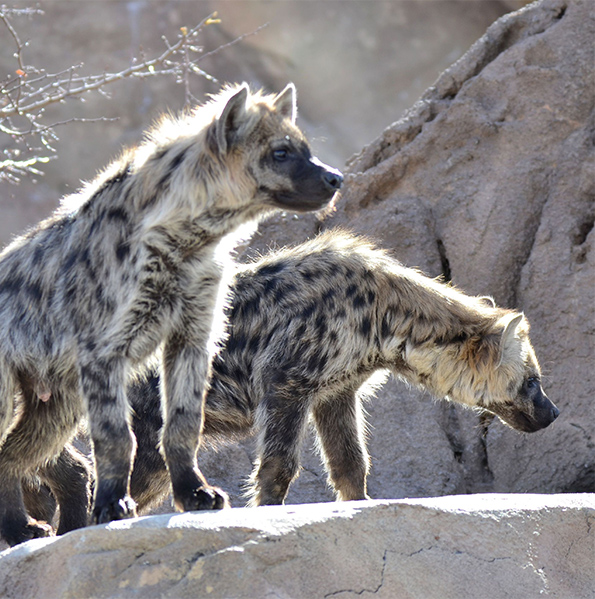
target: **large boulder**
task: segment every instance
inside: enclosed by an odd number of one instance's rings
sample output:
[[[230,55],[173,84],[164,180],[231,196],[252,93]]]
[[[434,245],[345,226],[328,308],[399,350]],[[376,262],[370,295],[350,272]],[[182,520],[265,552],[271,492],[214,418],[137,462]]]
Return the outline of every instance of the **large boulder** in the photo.
[[[358,502],[233,509],[215,513],[192,513],[148,517],[80,530],[58,538],[36,540],[0,554],[0,596],[6,599],[41,596],[45,599],[92,598],[141,598],[286,599],[368,596],[387,599],[450,599],[489,597],[493,599],[525,599],[529,597],[588,599],[595,587],[592,528],[595,524],[595,500],[584,495],[477,495],[414,500]]]
[[[593,112],[595,18],[591,1],[543,0],[498,20],[400,119],[350,161],[342,202],[332,218],[281,216],[262,226],[253,244],[260,251],[271,245],[298,241],[321,230],[340,226],[371,236],[406,264],[419,267],[431,275],[441,275],[471,294],[492,295],[500,305],[523,310],[532,324],[531,336],[543,369],[546,392],[562,411],[558,420],[546,430],[529,435],[512,431],[496,420],[486,424],[478,415],[444,402],[434,403],[427,396],[391,380],[370,404],[372,470],[368,490],[377,499],[489,491],[545,493],[595,491],[595,455],[592,435],[595,428],[594,309],[595,256],[593,252],[594,193]],[[290,490],[290,502],[315,501],[330,497],[317,454],[310,448],[306,453],[302,475]],[[248,469],[244,447],[236,452],[205,457],[204,470],[211,477],[230,467]],[[239,493],[239,481],[216,481]]]

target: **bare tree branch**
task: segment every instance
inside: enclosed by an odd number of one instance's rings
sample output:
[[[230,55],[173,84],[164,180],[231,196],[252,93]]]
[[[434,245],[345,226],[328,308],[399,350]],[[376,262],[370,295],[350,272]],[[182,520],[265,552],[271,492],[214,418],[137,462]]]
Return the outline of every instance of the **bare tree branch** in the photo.
[[[58,139],[54,128],[68,123],[107,120],[103,118],[73,118],[51,123],[42,123],[46,107],[92,92],[107,95],[106,88],[112,84],[132,78],[148,78],[160,76],[173,76],[178,84],[184,85],[185,105],[197,100],[191,93],[190,77],[197,76],[213,81],[217,80],[197,65],[200,61],[258,32],[262,27],[206,53],[197,43],[198,35],[207,26],[221,23],[214,12],[191,29],[181,27],[174,44],[165,37],[162,38],[166,49],[156,57],[148,58],[139,50],[140,58],[133,58],[129,67],[118,72],[87,75],[79,74],[83,64],[77,64],[52,74],[26,63],[23,53],[28,43],[23,43],[11,21],[13,17],[31,16],[43,14],[39,9],[16,9],[0,5],[0,26],[7,29],[11,37],[16,62],[14,72],[0,82],[0,143],[2,135],[8,136],[9,142],[1,145],[9,146],[1,152],[6,158],[0,162],[0,180],[17,182],[26,174],[41,174],[35,167],[52,159],[55,152],[52,144]]]

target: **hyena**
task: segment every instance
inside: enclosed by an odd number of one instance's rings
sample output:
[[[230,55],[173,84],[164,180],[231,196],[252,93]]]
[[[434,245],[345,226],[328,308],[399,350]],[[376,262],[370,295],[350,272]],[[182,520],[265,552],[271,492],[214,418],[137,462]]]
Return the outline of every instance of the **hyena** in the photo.
[[[500,308],[481,297],[472,297],[403,265],[363,239],[335,230],[293,249],[284,250],[237,268],[227,309],[229,336],[214,360],[205,406],[204,440],[215,442],[256,432],[258,436],[257,458],[252,477],[252,505],[281,504],[299,468],[299,447],[311,418],[331,484],[339,500],[367,499],[366,480],[369,467],[362,402],[372,375],[384,370],[439,397],[495,414],[510,427],[528,433],[547,427],[560,413],[541,388],[539,365],[529,338],[529,324],[522,313]],[[128,390],[134,412],[133,423],[139,443],[131,480],[131,493],[142,511],[159,502],[170,489],[166,468],[157,448],[160,427],[159,388],[163,383],[155,370],[146,380],[136,382]]]
[[[129,476],[136,443],[130,428],[131,411],[126,395],[126,383],[135,370],[157,359],[162,380],[161,405],[164,417],[161,445],[169,469],[176,507],[181,510],[222,508],[226,494],[208,485],[195,462],[202,424],[205,383],[210,367],[208,344],[221,269],[214,256],[223,236],[273,210],[310,211],[327,206],[342,184],[342,175],[313,157],[306,139],[296,125],[295,88],[291,84],[277,96],[251,92],[246,84],[227,88],[204,105],[178,118],[165,117],[138,147],[128,151],[76,195],[63,201],[56,213],[10,245],[0,256],[0,533],[11,544],[48,533],[46,528],[28,519],[21,494],[21,476],[43,464],[66,471],[73,456],[65,446],[84,417],[88,419],[96,472],[92,522],[102,523],[136,514],[129,492]]]

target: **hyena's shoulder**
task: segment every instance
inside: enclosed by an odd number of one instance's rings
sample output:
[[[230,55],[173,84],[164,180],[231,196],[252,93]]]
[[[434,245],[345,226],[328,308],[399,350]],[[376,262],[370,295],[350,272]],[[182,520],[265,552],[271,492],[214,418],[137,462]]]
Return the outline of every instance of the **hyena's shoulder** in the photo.
[[[250,381],[271,378],[276,371],[292,372],[294,379],[319,384],[326,378],[340,372],[359,371],[358,361],[372,354],[379,324],[376,319],[377,308],[383,301],[388,282],[387,273],[393,260],[366,240],[340,231],[319,236],[299,246],[275,252],[253,263],[239,267],[232,285],[233,293],[228,309],[229,335],[222,353],[215,362],[215,370],[220,380],[228,376],[232,379]]]

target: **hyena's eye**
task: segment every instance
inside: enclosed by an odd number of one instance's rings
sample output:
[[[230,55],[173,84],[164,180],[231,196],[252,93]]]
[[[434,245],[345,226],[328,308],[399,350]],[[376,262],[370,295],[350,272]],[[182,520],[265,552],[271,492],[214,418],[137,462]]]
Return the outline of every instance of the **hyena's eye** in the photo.
[[[289,156],[289,150],[285,148],[280,148],[273,151],[273,157],[276,161],[281,162],[285,161]]]
[[[526,382],[527,387],[532,388],[534,388],[538,386],[539,385],[539,381],[537,377],[529,377]]]

